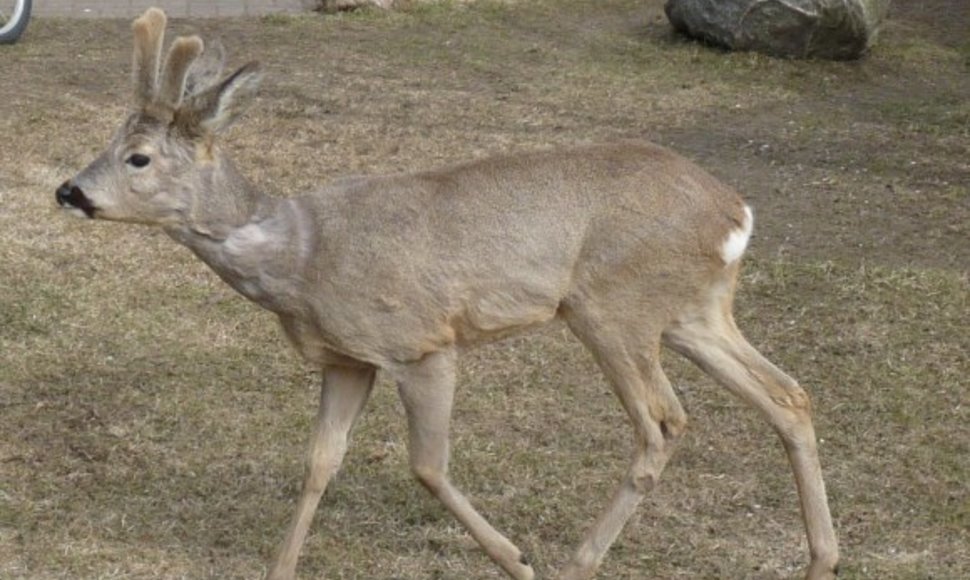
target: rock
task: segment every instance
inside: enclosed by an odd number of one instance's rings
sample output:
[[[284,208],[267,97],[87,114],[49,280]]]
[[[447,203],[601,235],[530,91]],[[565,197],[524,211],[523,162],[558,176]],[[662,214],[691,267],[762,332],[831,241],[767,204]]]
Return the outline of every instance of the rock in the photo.
[[[315,10],[322,12],[333,12],[354,10],[364,7],[375,7],[383,9],[391,8],[395,4],[395,0],[315,0],[316,5]]]
[[[777,56],[800,58],[821,58],[844,60],[859,58],[872,46],[888,10],[890,0],[667,0],[664,7],[668,18],[675,29],[685,34],[734,50],[753,50]]]

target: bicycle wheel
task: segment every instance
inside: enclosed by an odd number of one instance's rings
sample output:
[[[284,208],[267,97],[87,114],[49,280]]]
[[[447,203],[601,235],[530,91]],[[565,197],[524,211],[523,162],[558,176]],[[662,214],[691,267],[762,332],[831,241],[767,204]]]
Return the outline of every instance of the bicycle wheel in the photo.
[[[0,0],[0,44],[10,44],[17,41],[23,33],[26,27],[30,17],[32,2],[31,0]]]

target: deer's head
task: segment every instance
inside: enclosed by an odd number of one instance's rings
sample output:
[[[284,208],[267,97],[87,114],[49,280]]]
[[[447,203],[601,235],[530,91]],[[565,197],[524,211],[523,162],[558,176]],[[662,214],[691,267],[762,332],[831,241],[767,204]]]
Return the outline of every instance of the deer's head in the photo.
[[[179,37],[172,43],[162,64],[161,60],[166,18],[161,10],[151,8],[133,22],[134,42],[133,74],[135,89],[135,107],[102,154],[78,175],[62,184],[56,191],[57,202],[65,210],[82,217],[171,226],[183,224],[200,205],[205,205],[204,196],[219,184],[214,184],[224,173],[217,167],[222,162],[215,152],[215,140],[240,114],[260,82],[259,64],[251,62],[227,77],[222,77],[223,55],[219,45],[206,48],[198,36]]]

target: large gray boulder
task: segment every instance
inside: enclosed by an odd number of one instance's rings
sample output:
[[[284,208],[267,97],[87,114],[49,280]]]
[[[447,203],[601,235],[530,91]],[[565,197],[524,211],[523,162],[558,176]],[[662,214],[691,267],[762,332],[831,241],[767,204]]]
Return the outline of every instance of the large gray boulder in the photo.
[[[675,29],[690,36],[735,50],[753,50],[779,56],[798,58],[821,58],[842,60],[859,58],[872,46],[888,10],[890,0],[666,0],[665,13]]]
[[[395,4],[395,0],[310,0],[313,9],[322,12],[328,12],[350,11],[365,7],[375,7],[383,9],[391,8]]]

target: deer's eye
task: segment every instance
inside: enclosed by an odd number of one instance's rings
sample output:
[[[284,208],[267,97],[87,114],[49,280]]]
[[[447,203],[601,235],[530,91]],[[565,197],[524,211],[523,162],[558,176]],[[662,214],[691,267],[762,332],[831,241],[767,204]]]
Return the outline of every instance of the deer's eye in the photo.
[[[133,154],[127,158],[126,163],[136,168],[143,168],[147,166],[151,162],[151,158],[145,155],[136,153],[137,154]]]

